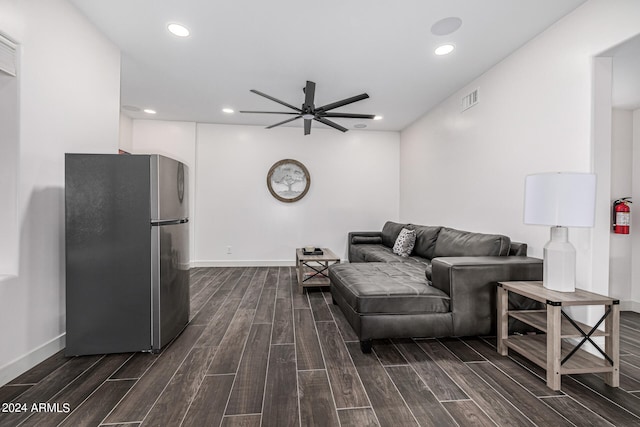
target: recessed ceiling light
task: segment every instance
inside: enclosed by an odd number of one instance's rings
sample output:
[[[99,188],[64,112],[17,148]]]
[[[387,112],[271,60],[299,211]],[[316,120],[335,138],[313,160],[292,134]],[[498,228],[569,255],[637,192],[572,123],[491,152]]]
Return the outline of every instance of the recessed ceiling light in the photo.
[[[444,44],[446,45],[442,45],[435,49],[434,53],[439,56],[446,55],[450,53],[455,49],[454,45],[450,44]]]
[[[188,37],[190,33],[188,29],[182,25],[180,24],[174,23],[170,23],[172,24],[168,24],[167,29],[173,34],[179,37]]]
[[[354,128],[363,129],[361,128],[366,128],[366,124],[360,123],[359,124],[355,124],[354,127]]]
[[[156,114],[157,112],[155,110],[151,109],[144,109],[143,111],[148,114]]]
[[[379,115],[375,115],[377,116],[374,116],[373,120],[382,120],[383,118],[383,116]]]
[[[223,107],[222,112],[229,114],[230,114],[234,113],[234,110],[230,108],[224,108]]]

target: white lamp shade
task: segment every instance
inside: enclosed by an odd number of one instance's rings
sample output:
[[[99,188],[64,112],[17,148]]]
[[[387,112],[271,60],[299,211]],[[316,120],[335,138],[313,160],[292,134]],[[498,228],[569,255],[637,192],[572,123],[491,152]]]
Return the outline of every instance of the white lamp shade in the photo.
[[[586,173],[542,173],[542,174],[527,175],[525,183],[524,223],[555,226],[576,227],[593,227],[595,214],[596,175]]]

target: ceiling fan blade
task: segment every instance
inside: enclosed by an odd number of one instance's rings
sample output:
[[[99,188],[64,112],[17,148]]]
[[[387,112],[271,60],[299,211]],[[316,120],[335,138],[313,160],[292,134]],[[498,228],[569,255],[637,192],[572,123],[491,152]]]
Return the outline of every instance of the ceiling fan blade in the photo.
[[[326,125],[334,128],[343,132],[346,132],[348,129],[345,128],[332,121],[325,119],[321,117],[315,117],[314,119]]]
[[[294,106],[283,101],[277,99],[271,96],[256,90],[252,89],[251,88],[250,92],[257,94],[271,100],[280,104],[288,107],[295,110],[296,111],[301,112],[301,109]]]
[[[241,113],[249,113],[268,114],[278,114],[295,115],[299,115],[299,113],[297,112],[282,112],[264,111],[238,111]]]
[[[322,117],[344,118],[370,119],[374,119],[375,115],[366,114],[362,114],[340,113],[326,113],[323,112],[319,113]]]
[[[369,95],[365,93],[352,97],[323,106],[316,110],[328,111],[342,106],[362,100],[369,98]]]
[[[297,116],[283,121],[270,126],[266,127],[266,129],[270,129],[287,123],[295,120],[303,116],[299,115],[297,115]]]
[[[304,133],[305,135],[309,135],[311,131],[311,119],[305,119],[304,122]]]
[[[312,109],[314,106],[315,88],[316,84],[315,83],[311,81],[307,81],[306,86],[304,90],[305,96],[305,102],[303,106],[304,109]]]

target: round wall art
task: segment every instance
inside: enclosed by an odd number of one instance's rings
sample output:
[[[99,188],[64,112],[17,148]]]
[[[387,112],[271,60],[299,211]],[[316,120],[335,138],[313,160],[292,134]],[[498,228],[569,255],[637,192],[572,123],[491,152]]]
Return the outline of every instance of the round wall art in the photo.
[[[309,189],[311,180],[307,168],[301,163],[292,159],[285,159],[275,163],[270,169],[267,176],[267,186],[271,194],[280,201],[289,203],[298,201],[305,196]]]

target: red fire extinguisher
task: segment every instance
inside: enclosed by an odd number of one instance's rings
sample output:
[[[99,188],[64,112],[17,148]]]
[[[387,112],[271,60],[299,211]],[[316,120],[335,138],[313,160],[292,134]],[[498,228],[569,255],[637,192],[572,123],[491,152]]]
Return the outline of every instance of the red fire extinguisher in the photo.
[[[613,203],[613,229],[614,233],[619,234],[629,234],[630,226],[630,216],[631,218],[630,208],[629,204],[632,203],[630,197],[626,197],[621,199],[615,200]]]

